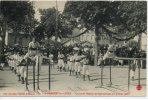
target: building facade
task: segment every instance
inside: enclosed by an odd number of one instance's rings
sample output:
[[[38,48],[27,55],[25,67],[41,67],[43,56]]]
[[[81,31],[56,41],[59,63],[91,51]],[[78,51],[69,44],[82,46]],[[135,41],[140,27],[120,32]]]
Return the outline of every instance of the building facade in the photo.
[[[14,46],[15,44],[19,44],[21,46],[28,46],[30,41],[31,41],[31,36],[30,35],[26,35],[22,34],[16,35],[13,33],[8,33],[7,39],[5,39],[5,44],[6,42],[8,46]]]
[[[72,45],[76,43],[80,43],[85,42],[87,41],[87,43],[85,43],[86,46],[87,44],[88,43],[89,46],[91,43],[91,46],[94,46],[95,42],[95,36],[96,38],[95,31],[94,30],[90,30],[84,34],[81,35],[77,37],[71,38],[71,40],[65,44],[68,45]],[[100,45],[105,44],[109,44],[111,40],[110,41],[110,37],[106,34],[102,34],[99,36],[99,40],[98,41]],[[85,29],[81,30],[77,30],[73,32],[74,36],[76,34],[77,35],[83,32]]]
[[[140,49],[146,51],[147,49],[147,33],[143,33],[140,35],[138,35],[133,39],[138,42],[138,40],[141,40],[139,41],[140,43]],[[141,39],[139,39],[139,38],[140,38]]]

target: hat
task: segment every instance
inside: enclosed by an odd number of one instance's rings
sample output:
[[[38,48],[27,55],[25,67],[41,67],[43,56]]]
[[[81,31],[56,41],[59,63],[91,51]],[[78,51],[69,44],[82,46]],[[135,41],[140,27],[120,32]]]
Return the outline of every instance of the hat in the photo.
[[[79,48],[77,47],[72,48],[75,50],[79,50]]]
[[[85,53],[86,52],[89,51],[89,48],[84,48]]]

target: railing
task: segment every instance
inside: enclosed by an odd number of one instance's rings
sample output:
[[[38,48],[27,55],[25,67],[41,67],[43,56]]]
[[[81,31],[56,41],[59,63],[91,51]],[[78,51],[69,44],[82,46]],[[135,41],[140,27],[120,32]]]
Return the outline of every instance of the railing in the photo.
[[[111,87],[113,83],[112,80],[112,60],[128,60],[128,66],[129,64],[128,69],[128,79],[127,77],[128,83],[128,92],[130,89],[130,75],[131,65],[131,61],[135,60],[138,61],[140,60],[141,62],[141,60],[144,61],[147,59],[145,58],[131,58],[115,57],[108,57],[110,65],[109,68],[109,87]],[[48,67],[49,65],[48,70],[48,88],[50,92],[51,89],[51,79],[50,81],[51,77],[50,75],[51,71],[51,65],[50,58],[46,57],[43,58],[48,60]],[[35,86],[36,88],[35,77],[36,77],[35,72],[35,61],[31,60],[31,62],[33,62],[32,70],[33,72],[33,89],[34,91],[36,90]],[[38,68],[37,73],[37,90],[40,90],[40,80],[39,82],[40,78],[40,67],[38,62],[37,70]],[[26,70],[26,80],[25,84],[26,86],[26,90],[29,90],[28,85],[28,71],[29,61],[27,58],[27,63],[26,68],[27,72]],[[102,64],[101,69],[101,77],[100,86],[101,88],[104,84],[103,83],[103,77],[104,71],[103,72],[104,67],[104,64]],[[140,73],[140,66],[138,66],[138,85],[141,85],[140,76],[141,78]],[[38,58],[39,60],[39,57]]]
[[[113,83],[112,82],[112,69],[111,64],[112,66],[111,62],[112,64],[111,60],[128,60],[128,66],[129,64],[128,71],[128,92],[130,88],[130,75],[131,65],[131,61],[136,60],[146,60],[146,58],[129,58],[115,57],[108,57],[109,59],[110,64],[109,69],[109,81],[110,79],[109,87],[111,87]],[[101,86],[100,87],[104,86],[103,85],[103,72],[104,64],[103,64],[102,63],[101,70]],[[140,79],[140,66],[138,66],[138,85],[140,85],[141,84]],[[104,60],[103,62],[104,63]],[[136,65],[136,67],[137,67],[137,66]]]

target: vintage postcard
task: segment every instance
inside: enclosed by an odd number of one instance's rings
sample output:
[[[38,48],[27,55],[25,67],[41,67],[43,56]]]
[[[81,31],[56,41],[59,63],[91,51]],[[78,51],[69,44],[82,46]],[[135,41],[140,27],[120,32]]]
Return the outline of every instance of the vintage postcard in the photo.
[[[100,97],[104,96],[106,97],[110,96],[119,97],[119,96],[126,97],[136,96],[137,97],[145,97],[147,94],[147,68],[146,64],[147,38],[147,1],[121,1],[112,0],[96,1],[62,0],[21,0],[16,0],[10,1],[0,0],[0,96],[53,96],[69,96]]]

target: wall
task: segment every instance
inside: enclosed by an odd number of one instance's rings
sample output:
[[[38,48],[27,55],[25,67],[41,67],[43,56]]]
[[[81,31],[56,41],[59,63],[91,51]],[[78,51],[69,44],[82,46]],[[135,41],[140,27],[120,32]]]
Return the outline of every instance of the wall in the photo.
[[[30,41],[31,41],[31,37],[29,35],[26,37],[23,35],[18,35],[16,41],[16,43],[22,46],[28,46]],[[13,33],[9,33],[8,38],[8,45],[13,46],[15,43],[15,37],[16,37]]]

